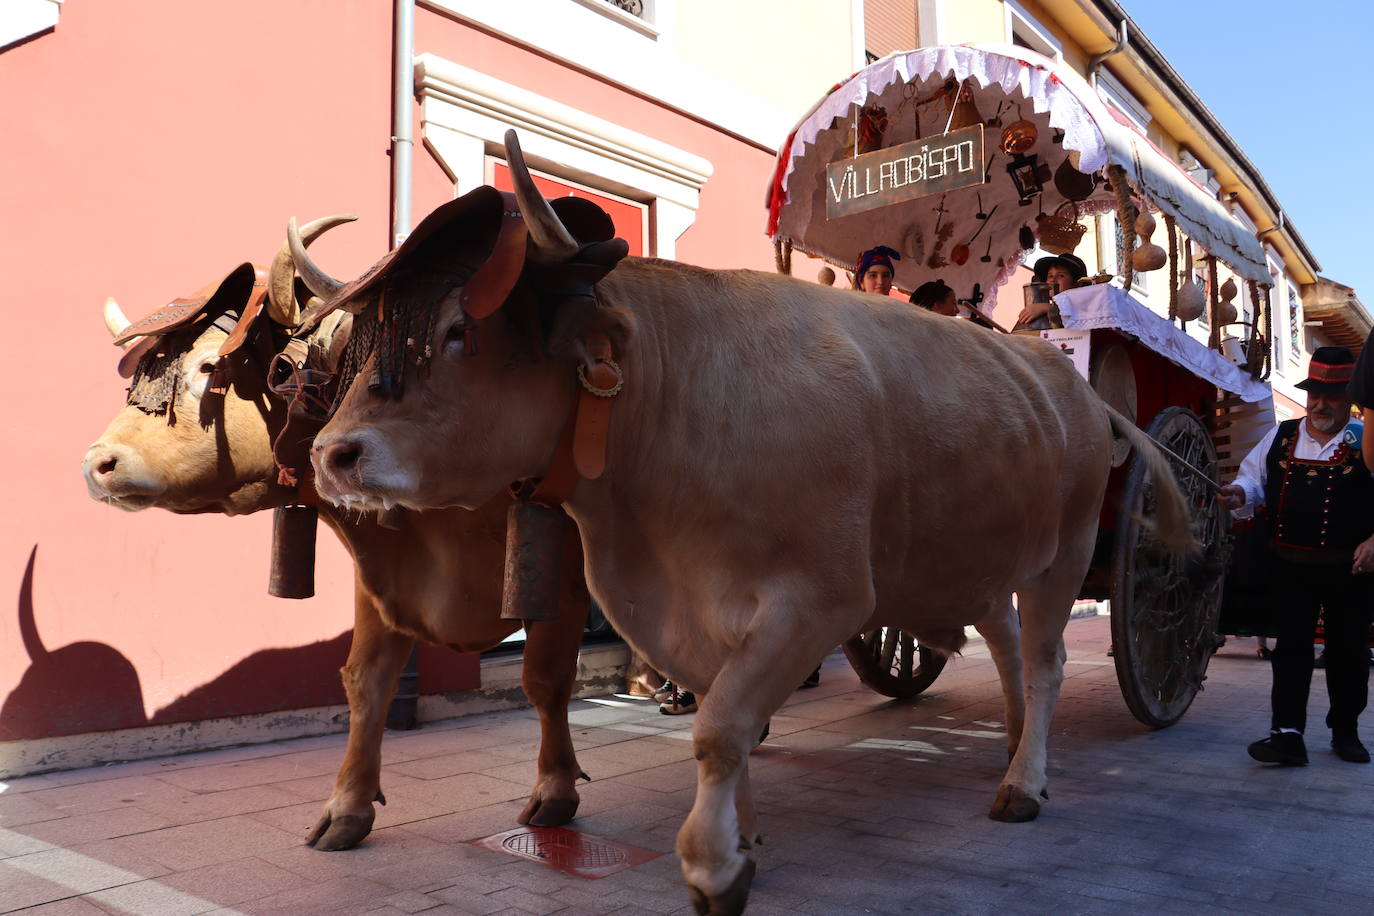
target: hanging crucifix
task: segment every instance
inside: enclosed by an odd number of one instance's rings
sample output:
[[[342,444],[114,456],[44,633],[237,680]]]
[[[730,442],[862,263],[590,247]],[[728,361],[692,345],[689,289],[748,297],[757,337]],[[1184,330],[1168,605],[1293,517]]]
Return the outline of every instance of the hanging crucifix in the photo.
[[[944,205],[944,197],[942,193],[938,206],[931,210],[937,214],[937,219],[934,230],[935,239],[933,248],[926,265],[931,269],[938,269],[948,264],[940,251],[952,235],[955,223],[943,224],[943,216],[948,212]]]

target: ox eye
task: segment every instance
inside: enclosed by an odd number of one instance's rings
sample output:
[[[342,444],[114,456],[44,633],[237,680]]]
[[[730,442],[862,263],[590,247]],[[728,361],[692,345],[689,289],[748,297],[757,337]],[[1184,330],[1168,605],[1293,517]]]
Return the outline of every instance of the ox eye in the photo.
[[[466,332],[468,328],[467,321],[458,321],[448,327],[444,337],[443,348],[445,353],[456,354],[464,345]]]

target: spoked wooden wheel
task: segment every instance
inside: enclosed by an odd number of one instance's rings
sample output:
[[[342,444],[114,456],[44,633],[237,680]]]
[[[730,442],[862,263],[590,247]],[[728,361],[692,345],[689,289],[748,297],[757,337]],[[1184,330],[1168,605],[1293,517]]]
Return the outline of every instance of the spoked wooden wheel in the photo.
[[[933,683],[945,666],[947,658],[918,643],[911,633],[886,626],[852,638],[843,645],[846,656],[862,682],[878,693],[895,698],[909,698],[918,695]]]
[[[1115,664],[1120,687],[1130,712],[1142,723],[1159,729],[1173,724],[1183,715],[1202,686],[1208,664],[1215,649],[1225,563],[1224,512],[1207,483],[1176,465],[1173,472],[1192,514],[1192,534],[1202,549],[1199,555],[1172,557],[1141,520],[1155,517],[1155,492],[1139,453],[1131,459],[1122,493],[1122,510],[1113,551],[1113,586],[1111,622]],[[1215,480],[1218,463],[1210,436],[1196,414],[1184,407],[1169,407],[1154,417],[1145,432]]]

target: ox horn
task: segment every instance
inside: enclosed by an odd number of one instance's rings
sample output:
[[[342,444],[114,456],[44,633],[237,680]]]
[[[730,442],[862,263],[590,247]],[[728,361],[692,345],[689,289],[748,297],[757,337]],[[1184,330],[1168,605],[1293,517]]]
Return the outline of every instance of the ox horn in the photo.
[[[296,264],[293,257],[291,245],[288,240],[281,247],[274,258],[269,272],[268,293],[269,315],[278,324],[292,329],[297,325],[301,310],[295,294],[295,282]],[[356,215],[337,215],[314,220],[299,229],[301,248],[305,248],[326,231],[344,223],[356,220]]]
[[[535,185],[524,161],[515,130],[507,130],[504,138],[506,157],[515,194],[532,242],[530,253],[531,259],[539,263],[563,263],[572,259],[580,247]]]
[[[313,263],[306,252],[306,247],[297,228],[295,218],[291,217],[288,225],[287,242],[296,272],[311,292],[328,301],[344,284],[330,276]]]
[[[103,310],[104,323],[113,338],[119,337],[131,324],[130,320],[125,316],[117,302],[113,297],[107,297]]]

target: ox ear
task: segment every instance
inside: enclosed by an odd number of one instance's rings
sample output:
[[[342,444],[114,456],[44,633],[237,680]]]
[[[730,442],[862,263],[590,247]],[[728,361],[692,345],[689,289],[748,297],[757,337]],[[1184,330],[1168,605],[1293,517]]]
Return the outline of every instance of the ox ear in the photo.
[[[589,199],[570,196],[550,200],[550,206],[563,224],[578,242],[583,243],[600,242],[612,239],[615,235],[615,227],[611,217],[599,206]]]
[[[549,354],[555,356],[567,353],[586,331],[603,318],[608,311],[599,304],[594,288],[628,253],[628,244],[619,237],[583,245],[574,261],[548,269],[547,281],[552,280],[549,298],[553,304],[546,347]]]
[[[599,206],[589,199],[570,196],[549,200],[549,206],[568,231],[582,246],[568,264],[544,268],[545,281],[553,280],[553,310],[548,324],[549,332],[545,348],[550,355],[564,354],[596,320],[600,311],[594,292],[594,286],[628,254],[628,244],[615,236],[615,227],[611,217]]]

